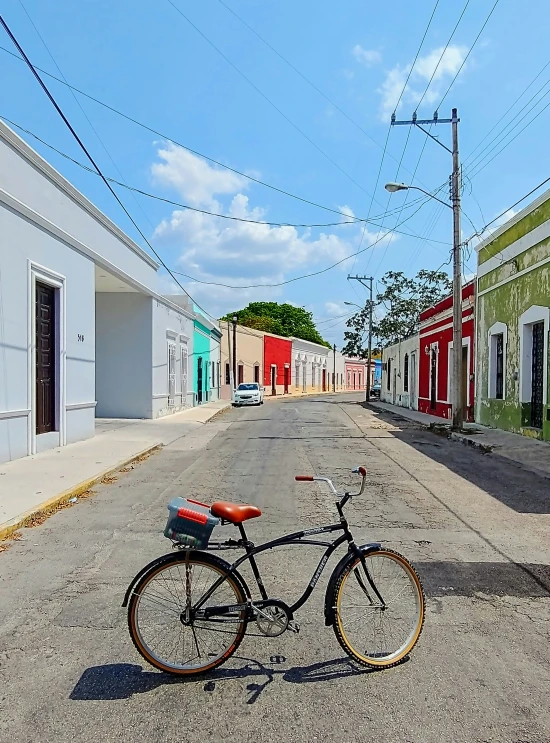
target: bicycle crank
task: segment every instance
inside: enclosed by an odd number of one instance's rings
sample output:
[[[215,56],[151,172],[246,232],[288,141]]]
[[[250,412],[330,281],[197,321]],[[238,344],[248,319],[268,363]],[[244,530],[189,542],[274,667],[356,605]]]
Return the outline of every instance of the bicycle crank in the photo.
[[[294,622],[292,622],[286,608],[283,603],[275,601],[263,601],[261,608],[253,603],[253,608],[256,613],[256,624],[261,633],[269,637],[275,637],[281,635],[288,629],[295,631]]]

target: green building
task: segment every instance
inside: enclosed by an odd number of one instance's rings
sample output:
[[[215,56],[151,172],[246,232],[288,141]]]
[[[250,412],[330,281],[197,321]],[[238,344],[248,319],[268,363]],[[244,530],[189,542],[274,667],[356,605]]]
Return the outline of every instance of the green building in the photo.
[[[195,403],[197,405],[219,398],[220,378],[220,349],[221,333],[219,328],[195,310],[193,341],[193,351],[192,374]]]
[[[550,410],[548,393],[549,375],[548,335],[550,327],[550,191],[547,191],[534,202],[496,230],[476,248],[478,255],[477,289],[476,420],[482,424],[550,441]]]

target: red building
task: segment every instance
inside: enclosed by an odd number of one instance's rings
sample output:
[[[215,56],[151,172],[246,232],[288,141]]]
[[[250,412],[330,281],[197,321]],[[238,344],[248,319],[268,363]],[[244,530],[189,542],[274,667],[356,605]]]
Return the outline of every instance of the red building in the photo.
[[[418,409],[422,412],[448,419],[452,418],[451,390],[453,339],[453,299],[451,295],[420,314],[419,392]],[[474,347],[475,325],[475,282],[473,281],[463,286],[462,293],[462,376],[463,382],[462,397],[465,420],[472,421],[474,406]]]
[[[266,394],[276,395],[279,394],[288,394],[291,381],[291,371],[292,341],[278,336],[266,335],[264,337],[264,385],[266,389]]]

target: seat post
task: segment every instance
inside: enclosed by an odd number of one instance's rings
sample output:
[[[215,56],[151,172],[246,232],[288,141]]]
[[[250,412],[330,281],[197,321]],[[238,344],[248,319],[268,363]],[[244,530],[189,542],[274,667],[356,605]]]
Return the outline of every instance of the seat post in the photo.
[[[266,600],[268,597],[256,562],[254,556],[250,556],[249,559],[250,565],[258,586],[262,599]],[[242,540],[245,544],[245,549],[248,555],[253,550],[254,545],[249,542],[244,528],[243,524],[239,522],[238,526]]]

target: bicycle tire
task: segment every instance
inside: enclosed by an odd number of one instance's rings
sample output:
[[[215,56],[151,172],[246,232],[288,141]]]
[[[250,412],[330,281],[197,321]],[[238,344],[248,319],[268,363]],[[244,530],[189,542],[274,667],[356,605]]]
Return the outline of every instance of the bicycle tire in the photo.
[[[182,584],[183,596],[179,595],[178,578],[185,574],[187,563],[193,570],[198,567],[213,572],[211,585],[219,577],[224,576],[225,580],[214,594],[215,597],[223,586],[230,587],[230,600],[214,603],[231,604],[241,604],[246,602],[245,590],[239,575],[229,572],[227,563],[216,556],[196,551],[190,554],[188,564],[185,554],[181,553],[181,559],[165,561],[155,566],[141,577],[134,588],[128,606],[128,626],[131,639],[139,654],[151,665],[162,671],[180,676],[198,676],[210,671],[227,661],[237,650],[246,633],[247,622],[245,612],[242,612],[234,630],[215,629],[202,626],[209,623],[204,620],[184,626],[180,619],[180,615],[183,610],[182,601],[185,594],[185,588]],[[186,628],[190,628],[199,658],[201,657],[200,644],[197,638],[196,630],[204,630],[224,635],[235,635],[213,659],[209,657],[213,653],[206,653],[205,662],[201,664],[193,663],[178,663],[162,657],[148,645],[148,641],[144,637],[144,627],[140,625],[140,606],[146,595],[147,588],[165,572],[177,570],[176,576],[171,572],[169,578],[162,578],[169,581],[169,587],[165,593],[154,594],[151,603],[159,605],[159,612],[171,613],[173,621],[173,626],[182,636],[182,652],[185,652],[185,636],[182,631]],[[174,606],[167,610],[172,596]],[[209,649],[208,643],[204,642],[205,648]],[[178,649],[179,639],[174,645]]]
[[[363,666],[380,669],[394,666],[401,662],[412,650],[418,641],[423,628],[425,616],[425,600],[423,588],[419,577],[414,568],[405,557],[394,550],[384,548],[366,553],[365,559],[374,582],[387,604],[387,609],[371,606],[367,599],[359,612],[365,611],[365,617],[372,616],[373,624],[372,639],[370,630],[366,629],[367,642],[372,644],[374,652],[353,646],[360,642],[352,638],[351,628],[354,621],[363,624],[362,620],[350,620],[346,617],[343,602],[344,592],[351,576],[356,569],[362,570],[361,561],[358,557],[349,561],[343,568],[337,580],[331,604],[335,609],[333,628],[339,643],[348,655]],[[387,647],[381,652],[376,650],[377,643],[388,645],[387,635],[382,625],[390,615],[385,612],[397,611],[398,601],[392,602],[392,594],[382,583],[381,560],[390,561],[401,568],[404,575],[408,578],[411,589],[411,598],[415,601],[414,612],[415,618],[402,644],[390,651]],[[360,598],[366,598],[365,593],[361,588],[359,581],[356,581],[358,589],[356,592]],[[379,622],[378,641],[376,627],[377,620]],[[365,579],[367,590],[372,590]],[[395,585],[396,577],[391,585]],[[377,559],[378,564],[372,562]]]

